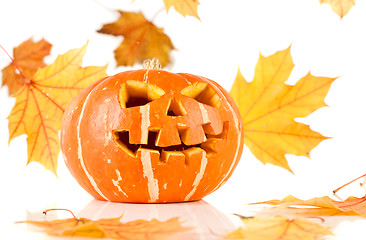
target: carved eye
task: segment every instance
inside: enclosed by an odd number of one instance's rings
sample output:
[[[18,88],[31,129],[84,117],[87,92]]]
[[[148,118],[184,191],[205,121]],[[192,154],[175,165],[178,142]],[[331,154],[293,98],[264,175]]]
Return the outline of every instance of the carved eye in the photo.
[[[133,80],[129,80],[121,85],[119,92],[119,101],[121,108],[127,108],[145,105],[150,102],[159,98],[165,94],[164,90],[154,85],[147,83]]]
[[[211,107],[220,108],[221,104],[220,98],[213,88],[208,84],[207,83],[199,82],[195,82],[182,90],[181,93],[182,95],[196,99],[198,102],[211,106]]]

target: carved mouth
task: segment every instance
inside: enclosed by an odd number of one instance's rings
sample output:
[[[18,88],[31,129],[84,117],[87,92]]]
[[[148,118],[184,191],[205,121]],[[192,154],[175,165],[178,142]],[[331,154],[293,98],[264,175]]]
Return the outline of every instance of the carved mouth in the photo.
[[[161,154],[164,152],[179,152],[184,153],[192,149],[200,149],[206,152],[207,155],[214,154],[216,153],[216,143],[222,140],[226,139],[227,134],[229,125],[228,122],[224,122],[223,126],[223,130],[221,134],[217,135],[212,135],[206,134],[206,141],[200,144],[192,145],[186,145],[181,140],[181,144],[177,145],[168,146],[164,147],[156,146],[156,141],[158,132],[154,131],[149,131],[147,144],[131,144],[129,141],[129,130],[117,130],[113,131],[114,140],[121,149],[132,157],[136,157],[139,149],[143,149],[153,151],[158,151],[160,155],[160,161],[166,162],[165,158],[166,154]]]
[[[114,140],[121,149],[132,157],[137,157],[137,152],[141,149],[158,152],[160,156],[160,161],[166,162],[170,154],[180,155],[184,155],[186,159],[193,152],[205,151],[207,156],[216,153],[216,143],[227,138],[229,123],[224,121],[222,131],[219,135],[211,135],[206,132],[212,133],[206,123],[202,125],[206,140],[200,144],[190,145],[183,144],[188,142],[187,135],[185,129],[177,130],[180,138],[180,144],[168,146],[157,146],[158,138],[160,130],[149,130],[147,144],[136,144],[130,143],[130,134],[129,130],[114,130],[113,132]],[[129,80],[121,85],[119,93],[119,102],[122,109],[132,108],[146,105],[148,103],[161,97],[165,94],[164,90],[154,85],[139,81]],[[213,88],[206,83],[200,82],[196,82],[184,88],[181,92],[182,95],[194,99],[200,103],[214,108],[219,109],[221,105],[220,98]],[[171,117],[184,116],[188,114],[182,103],[173,98],[169,100],[166,111],[166,115]]]

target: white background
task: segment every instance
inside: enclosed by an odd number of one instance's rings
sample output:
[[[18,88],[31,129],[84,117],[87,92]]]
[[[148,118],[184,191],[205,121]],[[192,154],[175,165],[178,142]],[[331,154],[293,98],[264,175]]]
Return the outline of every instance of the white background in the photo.
[[[121,207],[130,219],[167,216],[173,212],[186,217],[193,214],[195,219],[187,221],[199,226],[205,221],[211,225],[191,239],[214,239],[207,229],[214,229],[215,233],[223,232],[237,224],[231,213],[253,214],[246,203],[282,198],[289,194],[305,199],[319,196],[330,195],[333,189],[365,173],[366,169],[366,113],[366,80],[365,75],[366,59],[366,5],[365,1],[356,1],[356,5],[342,20],[326,5],[321,6],[317,0],[234,0],[228,1],[202,0],[198,10],[201,21],[191,17],[183,17],[172,9],[166,14],[162,0],[137,0],[133,2],[122,0],[65,0],[61,1],[39,0],[13,0],[0,2],[0,44],[11,54],[14,47],[31,37],[36,41],[44,38],[54,45],[50,57],[45,58],[47,63],[52,63],[56,56],[72,48],[79,48],[89,40],[88,50],[84,60],[84,65],[102,65],[109,64],[107,73],[111,75],[126,69],[138,69],[140,65],[116,68],[113,52],[123,39],[95,32],[103,25],[116,20],[120,15],[111,9],[130,11],[142,11],[146,18],[155,22],[171,39],[176,49],[171,52],[172,63],[165,69],[174,72],[187,72],[207,77],[216,81],[229,91],[239,66],[245,78],[251,80],[254,75],[254,68],[260,52],[267,56],[290,46],[295,66],[289,81],[292,85],[309,71],[315,76],[339,77],[332,86],[325,100],[329,107],[321,108],[306,118],[297,120],[311,125],[312,129],[332,138],[324,141],[310,153],[311,160],[303,157],[287,156],[294,175],[276,166],[264,165],[254,158],[248,148],[244,149],[242,159],[232,177],[222,188],[204,199],[207,203],[181,205],[171,210],[169,205],[118,205],[95,202],[71,177],[60,155],[58,178],[37,163],[27,165],[26,136],[18,137],[8,145],[7,117],[16,100],[8,97],[6,88],[0,88],[0,184],[1,188],[0,209],[0,233],[7,235],[7,240],[22,237],[28,239],[49,239],[44,234],[29,232],[27,227],[21,224],[16,225],[12,222],[30,219],[42,219],[40,212],[45,209],[56,207],[67,208],[84,217],[115,217]],[[365,239],[364,232],[366,221],[347,217],[339,225],[333,224],[335,236],[328,239]],[[350,195],[363,196],[365,191],[356,183],[338,193],[343,199]],[[0,68],[5,67],[10,61],[5,53],[0,53]],[[211,221],[201,219],[202,215],[210,213],[220,217]],[[56,213],[57,217],[69,217],[63,213]]]

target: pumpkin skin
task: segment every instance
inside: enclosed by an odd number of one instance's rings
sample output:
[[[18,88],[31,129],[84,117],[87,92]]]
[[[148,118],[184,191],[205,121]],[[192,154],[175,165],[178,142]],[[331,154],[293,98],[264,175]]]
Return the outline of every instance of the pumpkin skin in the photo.
[[[206,78],[184,73],[175,74],[162,70],[144,70],[126,71],[100,80],[82,91],[71,103],[66,110],[62,119],[60,140],[62,152],[68,169],[81,186],[96,199],[115,202],[152,203],[179,202],[199,200],[217,189],[227,181],[235,168],[241,156],[243,145],[243,127],[239,112],[233,100],[227,92],[216,83]]]

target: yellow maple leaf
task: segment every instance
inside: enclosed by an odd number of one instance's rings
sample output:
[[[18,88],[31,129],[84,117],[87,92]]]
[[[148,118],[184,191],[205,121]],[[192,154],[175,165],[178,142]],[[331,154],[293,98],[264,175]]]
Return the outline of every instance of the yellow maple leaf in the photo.
[[[331,235],[332,233],[329,228],[304,218],[300,218],[290,219],[286,217],[282,216],[275,216],[270,218],[264,218],[256,217],[248,219],[244,219],[245,226],[237,229],[237,230],[226,235],[225,239],[235,239],[258,240],[313,240],[320,239],[327,235]]]
[[[179,13],[184,16],[189,15],[195,17],[200,20],[197,10],[199,4],[200,4],[198,0],[163,0],[163,1],[165,5],[167,13],[171,7],[174,7],[178,13],[179,11]]]
[[[327,138],[319,133],[312,131],[309,126],[295,121],[294,118],[305,117],[317,109],[326,105],[323,100],[327,93],[331,84],[336,78],[318,77],[312,76],[310,73],[302,78],[293,86],[285,84],[294,66],[290,53],[290,48],[278,52],[271,56],[267,57],[260,56],[256,66],[254,80],[250,83],[245,80],[239,70],[237,76],[230,92],[237,104],[241,113],[244,125],[244,142],[258,159],[264,163],[270,163],[284,168],[291,171],[284,154],[292,154],[300,156],[309,156],[309,152],[323,140]]]
[[[366,217],[366,197],[357,198],[352,196],[343,201],[338,201],[334,200],[327,196],[312,198],[313,199],[303,200],[299,199],[291,195],[290,195],[282,200],[271,200],[262,202],[252,203],[255,204],[262,204],[275,205],[274,209],[283,209],[282,213],[286,213],[294,215],[311,216],[324,216],[347,215],[358,215]],[[271,209],[266,212],[270,213]]]
[[[9,122],[9,143],[16,137],[23,134],[27,134],[28,156],[28,162],[35,161],[40,163],[47,169],[56,174],[58,154],[60,150],[58,136],[58,132],[60,129],[62,115],[69,102],[83,89],[95,81],[105,76],[106,67],[81,67],[82,59],[86,51],[87,44],[79,49],[73,49],[64,54],[57,57],[53,64],[47,66],[37,71],[32,78],[26,79],[21,89],[14,95],[16,102],[8,118]]]
[[[346,15],[355,4],[355,0],[319,0],[321,4],[329,4],[334,12],[336,13],[342,18]]]
[[[37,42],[33,42],[33,40],[29,39],[22,43],[17,47],[13,51],[13,58],[22,73],[18,72],[18,69],[11,63],[2,70],[2,85],[8,85],[9,95],[13,95],[24,85],[24,81],[23,76],[28,79],[32,78],[36,71],[40,68],[46,66],[42,59],[46,56],[49,55],[52,45],[43,39]]]
[[[89,219],[83,218],[78,219],[72,218],[48,221],[25,221],[24,223],[31,224],[43,228],[46,233],[50,235],[61,236],[78,236],[94,238],[109,238],[129,240],[146,240],[144,239],[158,240],[166,238],[174,234],[184,231],[189,230],[190,228],[182,226],[178,218],[171,218],[165,221],[161,221],[154,219],[149,221],[145,220],[137,220],[125,223],[120,222],[122,217],[116,218],[106,218],[93,221]]]
[[[157,27],[145,18],[142,13],[138,13],[119,11],[121,16],[116,22],[104,25],[98,32],[117,36],[122,35],[124,39],[120,46],[115,51],[115,58],[118,65],[128,66],[133,65],[137,62],[142,63],[145,59],[158,58],[163,66],[167,65],[170,62],[169,53],[174,48],[169,37],[163,32],[163,29]]]

